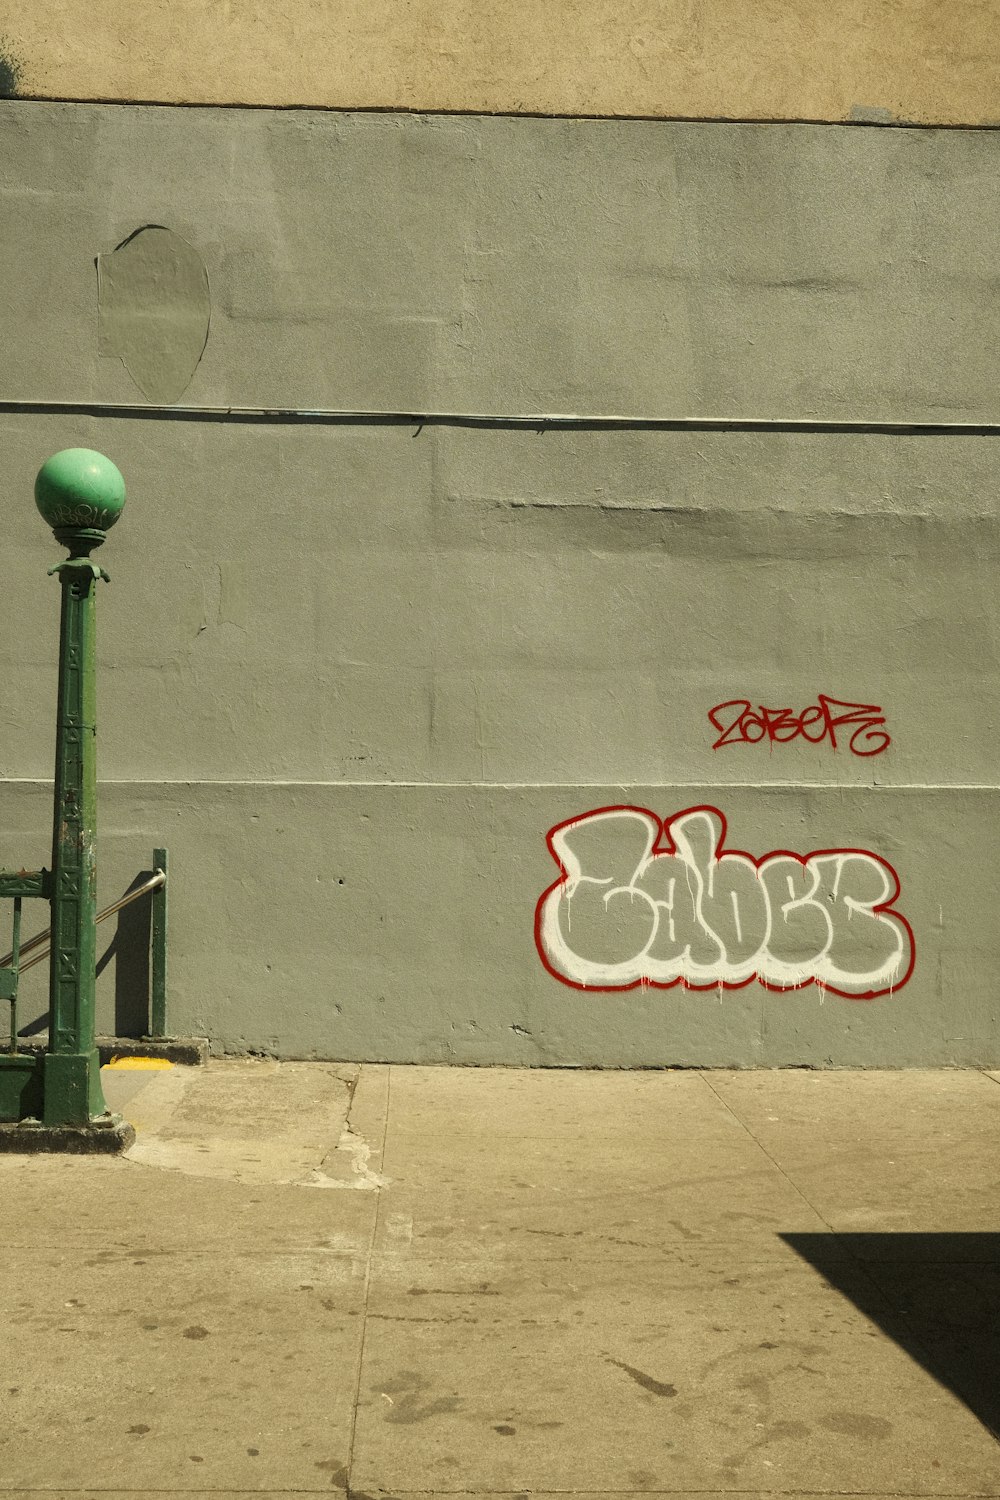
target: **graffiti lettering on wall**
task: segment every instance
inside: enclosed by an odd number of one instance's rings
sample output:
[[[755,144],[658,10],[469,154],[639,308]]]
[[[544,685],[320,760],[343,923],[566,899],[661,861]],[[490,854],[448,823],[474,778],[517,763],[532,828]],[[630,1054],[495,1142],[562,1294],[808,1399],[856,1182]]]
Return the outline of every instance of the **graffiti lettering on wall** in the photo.
[[[838,747],[838,731],[852,753],[861,757],[878,755],[888,748],[892,740],[883,727],[886,721],[881,707],[843,701],[819,693],[816,703],[797,714],[787,708],[768,708],[743,699],[728,700],[708,710],[708,718],[719,734],[712,747],[716,750],[733,744],[786,743],[800,737],[814,744],[828,742],[835,751]]]
[[[551,974],[572,988],[622,991],[642,986],[733,990],[757,981],[771,990],[789,990],[812,984],[842,996],[863,1000],[890,994],[908,981],[915,961],[914,936],[907,919],[894,909],[900,885],[894,868],[879,856],[864,849],[825,849],[802,855],[779,849],[758,857],[724,847],[727,820],[714,806],[691,807],[663,821],[643,807],[616,806],[597,809],[557,825],[547,835],[548,847],[562,874],[542,895],[536,908],[535,939],[542,962]]]

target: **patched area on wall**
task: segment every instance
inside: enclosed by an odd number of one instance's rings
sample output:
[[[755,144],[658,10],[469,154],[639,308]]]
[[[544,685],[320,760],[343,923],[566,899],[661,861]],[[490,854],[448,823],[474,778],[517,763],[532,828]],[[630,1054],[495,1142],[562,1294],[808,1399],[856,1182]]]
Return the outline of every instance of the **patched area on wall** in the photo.
[[[212,312],[207,271],[198,251],[171,230],[161,225],[148,225],[136,230],[110,253],[97,257],[98,289],[98,345],[101,356],[120,359],[136,385],[152,404],[175,403],[189,386],[207,343]]]

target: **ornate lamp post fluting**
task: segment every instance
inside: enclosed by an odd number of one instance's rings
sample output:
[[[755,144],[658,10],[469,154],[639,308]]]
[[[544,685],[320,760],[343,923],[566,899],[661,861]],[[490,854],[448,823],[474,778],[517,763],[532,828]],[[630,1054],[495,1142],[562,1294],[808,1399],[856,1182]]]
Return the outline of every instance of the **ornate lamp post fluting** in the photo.
[[[90,557],[120,516],[125,500],[125,484],[117,467],[103,455],[87,449],[68,449],[54,455],[40,470],[35,485],[36,505],[70,555],[48,571],[60,575],[61,613],[51,890],[50,1042],[44,1065],[44,1124],[80,1126],[106,1113],[95,1041],[96,786],[95,594],[97,581],[109,577]]]

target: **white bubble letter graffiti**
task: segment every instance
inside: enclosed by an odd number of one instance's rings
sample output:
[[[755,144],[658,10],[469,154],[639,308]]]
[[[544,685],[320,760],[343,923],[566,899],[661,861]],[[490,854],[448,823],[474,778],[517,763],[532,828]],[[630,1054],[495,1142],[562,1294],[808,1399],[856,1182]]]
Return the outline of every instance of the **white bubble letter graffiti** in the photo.
[[[870,999],[902,987],[911,975],[915,957],[913,932],[905,918],[892,909],[900,889],[894,868],[873,853],[858,849],[819,850],[804,857],[781,849],[757,859],[740,851],[723,849],[727,824],[719,809],[702,805],[676,814],[664,823],[649,810],[633,807],[604,807],[557,825],[548,835],[549,848],[563,875],[538,900],[535,927],[536,944],[544,966],[560,981],[580,989],[625,990],[640,985],[701,989],[738,988],[756,980],[770,989],[787,990],[813,983],[845,997]]]

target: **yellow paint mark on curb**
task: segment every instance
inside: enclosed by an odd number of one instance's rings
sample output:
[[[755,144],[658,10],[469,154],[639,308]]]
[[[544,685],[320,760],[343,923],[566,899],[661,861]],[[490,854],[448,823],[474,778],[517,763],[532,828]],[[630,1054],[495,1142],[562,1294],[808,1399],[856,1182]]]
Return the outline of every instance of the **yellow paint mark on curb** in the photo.
[[[160,1070],[173,1068],[174,1063],[166,1059],[116,1055],[112,1057],[106,1068],[120,1070]]]

